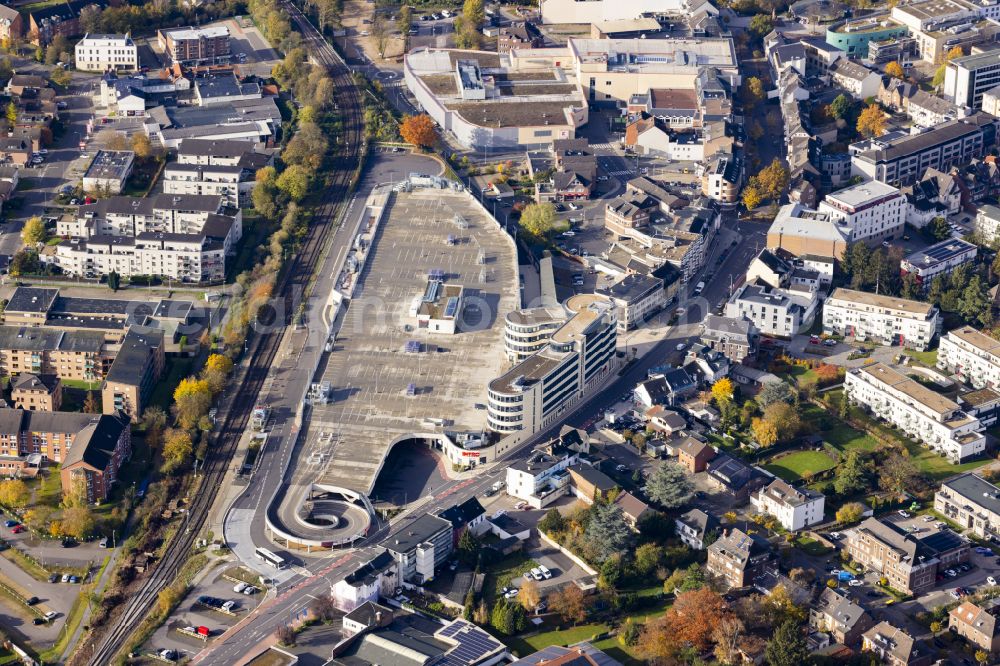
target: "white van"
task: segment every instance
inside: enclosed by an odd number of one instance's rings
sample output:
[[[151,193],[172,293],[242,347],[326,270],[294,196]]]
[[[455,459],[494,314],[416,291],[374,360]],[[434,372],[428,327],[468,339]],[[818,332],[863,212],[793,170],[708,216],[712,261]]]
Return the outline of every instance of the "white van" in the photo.
[[[705,287],[705,282],[703,281],[699,281],[695,287],[694,292],[693,292],[695,296],[700,295],[703,290]]]

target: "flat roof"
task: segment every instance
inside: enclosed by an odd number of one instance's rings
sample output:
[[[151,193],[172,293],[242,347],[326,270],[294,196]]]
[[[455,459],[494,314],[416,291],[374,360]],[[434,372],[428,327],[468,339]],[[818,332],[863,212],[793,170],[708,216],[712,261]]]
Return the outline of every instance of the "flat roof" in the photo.
[[[868,181],[827,194],[824,200],[839,203],[846,207],[856,209],[868,203],[896,195],[901,196],[900,190],[890,185],[877,181]]]
[[[972,253],[972,259],[978,251],[977,246],[960,239],[949,239],[907,255],[903,261],[917,268],[925,268],[949,261],[964,254]]]
[[[84,179],[95,178],[105,180],[114,180],[123,181],[128,175],[136,154],[132,151],[117,151],[99,150],[85,172]]]
[[[996,355],[1000,355],[1000,342],[989,336],[969,326],[964,326],[948,332],[946,336],[957,338],[978,349],[984,352]]]
[[[486,384],[503,371],[503,315],[519,307],[516,253],[509,237],[469,194],[446,189],[419,189],[395,194],[373,241],[362,278],[342,321],[335,348],[319,371],[317,381],[329,381],[333,389],[329,404],[314,404],[301,458],[292,476],[293,485],[323,482],[368,495],[394,438],[411,434],[442,434],[442,429],[426,419],[447,419],[449,432],[482,432],[486,427],[486,412],[476,407],[486,402]],[[472,310],[466,313],[456,334],[443,334],[420,328],[407,332],[401,322],[409,321],[412,302],[423,293],[431,270],[443,270],[449,282],[466,285],[467,293],[489,302],[492,318],[480,321]],[[407,353],[405,343],[412,340],[422,343],[420,353]],[[459,233],[469,241],[449,246],[447,236]],[[324,459],[322,464],[311,466],[304,462],[314,453]],[[460,231],[454,220],[460,215],[469,225]],[[480,264],[480,251],[487,255],[487,264]],[[374,303],[378,304],[378,317],[371,311]],[[414,384],[414,395],[408,395],[409,384]]]
[[[839,301],[848,306],[868,306],[909,313],[927,318],[936,312],[936,308],[931,304],[895,297],[875,294],[843,288],[836,288],[827,301]]]
[[[855,370],[860,373],[865,374],[882,383],[886,384],[912,398],[929,409],[941,414],[950,412],[960,409],[958,404],[940,394],[935,392],[916,381],[900,373],[883,363],[875,363]]]
[[[910,15],[923,21],[952,15],[956,13],[975,11],[975,8],[966,3],[955,0],[925,0],[925,1],[896,6],[894,10]]]

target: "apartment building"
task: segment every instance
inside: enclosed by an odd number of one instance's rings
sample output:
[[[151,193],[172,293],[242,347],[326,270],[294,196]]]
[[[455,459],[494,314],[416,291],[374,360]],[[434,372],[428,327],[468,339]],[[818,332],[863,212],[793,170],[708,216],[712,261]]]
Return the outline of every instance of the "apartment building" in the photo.
[[[741,160],[732,154],[722,153],[709,158],[707,167],[701,177],[701,186],[702,194],[713,200],[726,204],[734,204],[739,202],[739,195],[742,182],[743,168]]]
[[[382,597],[391,598],[399,586],[400,574],[399,565],[394,557],[387,550],[383,551],[367,562],[349,573],[345,577],[333,584],[331,592],[339,609],[349,612],[366,603],[375,603]]]
[[[102,332],[85,330],[63,331],[44,328],[15,326],[0,326],[0,374],[11,376],[23,373],[54,375],[62,379],[85,381],[98,381],[103,375],[105,336]]]
[[[863,100],[876,95],[881,84],[881,75],[853,60],[842,58],[832,64],[828,70],[832,83],[846,90],[857,100]]]
[[[401,527],[379,544],[391,554],[398,564],[401,581],[409,583],[422,584],[432,581],[435,575],[435,570],[449,558],[453,550],[452,526],[449,521],[428,513],[423,513],[414,520]]]
[[[837,224],[849,230],[849,237],[851,241],[879,242],[901,236],[906,220],[906,197],[895,187],[876,181],[869,181],[845,188],[827,195],[818,205],[818,212],[825,214]]]
[[[547,451],[540,449],[535,450],[525,459],[516,461],[507,468],[506,479],[506,491],[509,495],[525,501],[535,508],[541,508],[567,493],[571,481],[568,468],[579,463],[579,452],[562,447],[557,447]]]
[[[825,588],[816,602],[809,609],[809,627],[813,630],[830,634],[832,642],[852,647],[859,646],[862,641],[862,634],[874,624],[873,620],[866,610],[845,594],[833,589]]]
[[[758,333],[751,322],[745,318],[730,318],[712,314],[707,316],[702,323],[701,342],[711,349],[720,352],[734,363],[741,363],[756,353]]]
[[[88,33],[75,45],[75,66],[78,70],[94,72],[121,71],[134,71],[139,69],[139,64],[137,46],[128,33],[124,34],[94,34]]]
[[[726,306],[725,316],[732,319],[746,318],[762,334],[789,338],[812,325],[819,302],[817,291],[797,286],[786,288],[776,288],[766,284],[743,284],[736,290]]]
[[[914,134],[902,134],[891,138],[881,137],[854,144],[849,148],[852,155],[852,175],[895,185],[910,185],[918,179],[928,167],[947,172],[952,166],[961,166],[984,154],[985,148],[994,144],[996,137],[996,119],[988,114],[977,112],[968,117],[949,121],[930,129]]]
[[[933,278],[938,275],[950,274],[957,267],[975,261],[978,254],[978,246],[960,239],[948,239],[908,255],[901,262],[901,275],[912,274],[923,288],[928,288]]]
[[[716,577],[729,589],[741,588],[751,585],[755,577],[760,574],[763,568],[774,556],[769,542],[758,535],[749,535],[738,529],[733,528],[723,534],[708,547],[708,557],[705,567],[707,572]]]
[[[938,354],[937,367],[956,376],[962,381],[977,388],[990,387],[995,388],[1000,387],[1000,342],[989,336],[969,326],[964,326],[949,332],[941,338]]]
[[[614,308],[618,326],[618,332],[623,333],[639,328],[649,318],[661,310],[665,304],[666,298],[662,278],[638,274],[632,274],[626,276],[621,280],[609,286],[598,289],[595,293],[605,297]]]
[[[976,231],[980,236],[985,244],[990,245],[1000,239],[1000,208],[991,204],[983,204],[978,207],[974,225]]]
[[[163,170],[163,191],[167,194],[192,196],[208,196],[219,197],[226,206],[237,207],[246,207],[250,206],[249,197],[255,183],[252,172],[239,166],[228,166],[224,165],[208,166],[196,164],[177,163],[169,163]]]
[[[935,495],[934,506],[935,510],[982,539],[1000,536],[1000,488],[975,474],[965,473],[943,482]]]
[[[187,138],[180,142],[177,151],[177,161],[181,164],[196,164],[210,166],[238,166],[245,161],[247,153],[263,155],[269,159],[263,166],[273,165],[273,155],[268,151],[258,150],[254,143],[238,140]]]
[[[122,414],[100,415],[70,412],[5,409],[0,411],[0,473],[14,476],[29,466],[29,456],[38,456],[41,460],[61,465],[60,476],[63,494],[83,486],[88,502],[106,500],[116,479],[119,467],[131,455],[131,431],[128,417]]]
[[[165,367],[164,336],[161,330],[140,330],[133,326],[126,334],[104,379],[101,389],[102,409],[104,413],[122,412],[137,420],[141,416],[152,391],[162,375]]]
[[[927,303],[841,288],[837,288],[826,300],[823,307],[823,329],[826,334],[853,337],[858,340],[873,340],[885,345],[898,345],[923,351],[928,349],[940,329],[941,322],[939,309]]]
[[[613,307],[600,296],[582,294],[569,298],[565,306],[574,314],[552,334],[546,346],[488,384],[487,425],[493,432],[508,433],[520,431],[527,435],[537,432],[550,425],[571,405],[583,398],[592,387],[602,381],[614,367],[617,336],[617,320]]]
[[[847,536],[847,550],[853,560],[868,570],[877,572],[888,579],[889,586],[905,594],[920,594],[934,587],[938,571],[969,558],[969,543],[955,533],[943,530],[931,535],[921,537],[904,531],[892,523],[869,517]]]
[[[26,11],[27,19],[27,36],[30,42],[38,46],[47,46],[58,34],[69,38],[77,37],[83,33],[80,18],[81,12],[86,8],[92,7],[101,10],[109,6],[108,0],[66,0],[59,2],[36,5]]]
[[[224,26],[200,27],[193,27],[159,30],[157,34],[159,47],[167,56],[173,64],[191,65],[212,64],[228,60],[230,56],[230,36],[228,28]]]
[[[845,377],[845,392],[853,403],[865,406],[876,416],[896,426],[912,437],[956,463],[978,455],[985,450],[986,441],[982,423],[962,410],[957,403],[882,363],[873,364],[850,370]]]
[[[637,193],[626,193],[616,197],[607,203],[605,207],[605,229],[618,236],[631,237],[635,236],[634,230],[641,230],[648,226],[654,215],[658,213],[660,208],[659,202],[651,196]]]
[[[116,271],[120,276],[156,275],[186,282],[210,282],[224,279],[226,257],[235,252],[235,245],[242,236],[242,214],[240,210],[224,208],[220,196],[161,194],[149,198],[113,197],[80,207],[77,217],[57,221],[58,233],[71,237],[69,242],[60,244],[53,255],[47,255],[43,260],[59,266],[66,274],[92,277]]]
[[[977,603],[965,600],[956,607],[949,611],[949,629],[964,638],[976,648],[984,651],[991,655],[995,655],[1000,649],[1000,625],[996,616],[1000,613],[1000,600],[994,599],[989,599]]]
[[[60,379],[54,375],[37,375],[29,373],[23,373],[11,379],[11,397],[15,408],[33,411],[58,411],[62,403],[62,385]]]
[[[883,621],[864,633],[862,639],[862,651],[873,654],[884,664],[888,666],[930,666],[934,661],[934,652],[927,646],[918,642],[904,630],[897,628],[887,621]]]
[[[817,523],[824,522],[825,495],[804,487],[798,490],[784,481],[776,478],[770,484],[751,496],[751,504],[757,512],[774,516],[787,531],[796,531]]]

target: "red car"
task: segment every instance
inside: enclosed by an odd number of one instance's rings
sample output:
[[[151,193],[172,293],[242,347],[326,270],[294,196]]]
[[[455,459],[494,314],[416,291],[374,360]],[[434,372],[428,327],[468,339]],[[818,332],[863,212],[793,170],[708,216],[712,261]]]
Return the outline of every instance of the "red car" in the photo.
[[[23,525],[16,525],[11,529],[11,533],[18,534],[24,531],[25,529]]]

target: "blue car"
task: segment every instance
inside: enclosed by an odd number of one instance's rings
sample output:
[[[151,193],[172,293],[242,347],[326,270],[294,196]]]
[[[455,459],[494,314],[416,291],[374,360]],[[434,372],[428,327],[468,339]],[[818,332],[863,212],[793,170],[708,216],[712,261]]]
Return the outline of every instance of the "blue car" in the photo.
[[[854,575],[849,572],[845,571],[841,571],[838,575],[838,579],[841,581],[849,581],[854,579]]]
[[[20,523],[16,520],[7,520],[5,523],[5,527],[10,528],[15,526],[19,524]]]

